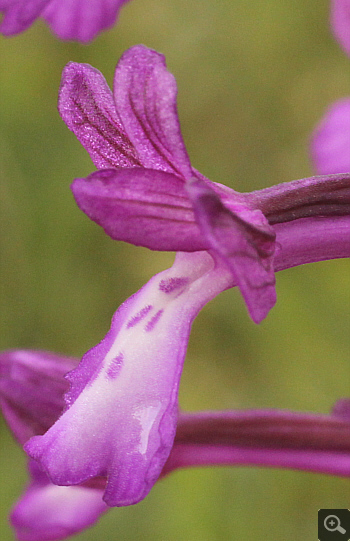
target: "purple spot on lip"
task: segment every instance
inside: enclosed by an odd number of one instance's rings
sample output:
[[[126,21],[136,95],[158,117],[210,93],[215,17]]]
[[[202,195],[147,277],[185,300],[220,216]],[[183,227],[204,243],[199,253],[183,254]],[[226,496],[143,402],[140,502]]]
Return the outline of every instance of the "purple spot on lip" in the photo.
[[[142,309],[134,316],[128,321],[126,327],[129,328],[133,327],[143,319],[149,312],[153,307],[151,306],[153,305],[147,305]]]
[[[122,353],[118,353],[118,354],[115,358],[110,361],[110,365],[106,373],[106,378],[109,379],[115,379],[118,375],[122,367],[124,361],[124,357]]]
[[[155,314],[147,324],[145,328],[146,331],[148,332],[153,330],[156,324],[164,311],[165,310],[161,309]]]
[[[162,291],[167,294],[172,292],[188,284],[189,279],[185,277],[176,277],[174,278],[170,278],[165,280],[161,280],[160,284],[159,285],[159,290]]]

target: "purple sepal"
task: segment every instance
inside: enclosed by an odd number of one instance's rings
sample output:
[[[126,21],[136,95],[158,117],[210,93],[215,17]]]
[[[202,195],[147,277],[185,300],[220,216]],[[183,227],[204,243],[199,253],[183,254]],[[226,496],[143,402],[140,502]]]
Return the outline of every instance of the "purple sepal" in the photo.
[[[112,94],[103,76],[99,71],[87,64],[79,64],[71,62],[63,70],[58,102],[58,108],[62,118],[84,147],[89,152],[90,156],[96,167],[100,168],[141,166],[141,162],[135,149],[129,140],[115,107]]]
[[[59,111],[63,119],[89,153],[97,168],[141,166],[177,174],[182,180],[191,176],[192,170],[183,140],[177,115],[176,100],[177,89],[174,77],[167,71],[164,56],[139,44],[124,53],[115,69],[113,97],[103,76],[99,71],[86,64],[69,63],[63,71],[58,103]]]
[[[136,294],[123,304],[113,318],[111,329],[103,341],[84,356],[78,368],[69,374],[71,389],[66,396],[67,410],[45,435],[32,438],[24,447],[30,456],[39,461],[53,483],[61,485],[79,484],[95,476],[108,477],[104,500],[110,507],[133,504],[145,497],[157,479],[172,448],[176,427],[178,386],[192,321],[203,305],[233,282],[228,270],[219,267],[205,251],[190,254],[179,254],[172,268],[157,275]]]
[[[184,179],[189,179],[192,174],[191,164],[182,138],[176,103],[177,89],[175,78],[166,68],[165,56],[142,45],[137,45],[126,51],[122,56],[115,70],[113,92],[117,111],[122,121],[129,138],[141,159],[143,167],[161,170],[177,174]]]
[[[334,34],[342,47],[346,53],[350,56],[350,0],[332,0],[331,5],[331,23]]]
[[[103,491],[101,489],[82,486],[66,487],[53,485],[47,476],[32,459],[29,463],[29,470],[31,478],[31,482],[25,492],[12,509],[10,520],[14,528],[18,541],[57,541],[77,533],[95,523],[98,519],[109,507],[102,500]]]
[[[315,131],[312,138],[311,151],[313,161],[316,171],[320,174],[345,173],[350,171],[350,98],[345,98],[334,103],[326,113],[323,119]],[[349,17],[350,15],[350,1],[349,4]],[[349,37],[350,35],[350,24],[349,26]]]
[[[23,444],[34,435],[45,433],[61,414],[65,405],[63,395],[68,389],[68,382],[64,379],[64,375],[77,366],[78,360],[43,351],[25,350],[11,350],[0,354],[0,406],[5,419],[11,430],[18,441]]]
[[[116,21],[120,7],[129,0],[0,0],[0,9],[5,15],[0,27],[0,32],[7,36],[20,33],[25,30],[39,17],[43,17],[57,36],[65,40],[76,40],[85,43],[91,41],[98,33],[111,27]]]
[[[71,187],[76,201],[80,209],[91,219],[103,227],[107,234],[116,240],[121,240],[156,250],[181,251],[196,251],[209,248],[196,223],[191,203],[188,198],[183,182],[177,176],[161,171],[136,167],[132,168],[108,169],[95,172],[86,178],[75,179]]]

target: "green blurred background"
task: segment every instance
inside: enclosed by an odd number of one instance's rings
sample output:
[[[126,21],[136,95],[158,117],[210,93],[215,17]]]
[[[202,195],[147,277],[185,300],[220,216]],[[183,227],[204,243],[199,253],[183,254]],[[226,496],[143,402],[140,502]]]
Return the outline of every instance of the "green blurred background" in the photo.
[[[87,62],[101,70],[110,84],[117,59],[125,49],[139,42],[164,53],[179,86],[178,106],[184,138],[194,166],[211,179],[243,192],[313,174],[307,151],[311,132],[331,102],[350,93],[350,63],[330,34],[328,1],[313,0],[133,0],[122,9],[118,25],[87,46],[58,41],[41,21],[21,36],[0,39],[1,259],[1,348],[38,348],[79,356],[103,338],[115,308],[156,273],[172,264],[173,254],[161,254],[112,241],[76,207],[68,186],[74,177],[86,175],[94,170],[89,157],[61,120],[55,108],[61,70],[68,61]],[[271,407],[327,413],[338,398],[349,394],[349,305],[350,277],[348,262],[339,260],[287,270],[277,276],[278,304],[259,327],[250,321],[237,290],[226,291],[203,310],[193,326],[180,392],[181,407],[186,410]],[[157,484],[145,501],[133,507],[111,510],[95,527],[75,537],[81,540],[135,541],[230,540],[312,541],[317,539],[317,509],[350,507],[350,480],[298,472],[244,468],[205,468],[178,472]],[[13,540],[6,515],[26,482],[25,457],[2,423],[0,454],[0,529],[2,541]]]

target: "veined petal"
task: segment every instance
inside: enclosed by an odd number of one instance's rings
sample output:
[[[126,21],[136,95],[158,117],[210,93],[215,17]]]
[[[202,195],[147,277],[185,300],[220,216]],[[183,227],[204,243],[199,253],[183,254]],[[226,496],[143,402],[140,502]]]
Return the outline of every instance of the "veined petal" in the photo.
[[[177,90],[175,78],[167,70],[164,56],[141,45],[133,47],[124,53],[117,66],[114,79],[114,96],[116,107],[129,138],[135,147],[144,167],[153,169],[157,169],[177,174],[185,178],[191,178],[191,166],[182,137],[177,112],[176,100]]]
[[[116,170],[104,170],[94,173],[85,179],[76,179],[72,185],[72,190],[79,208],[93,220],[103,227],[107,234],[116,240],[121,240],[156,250],[181,251],[196,251],[208,248],[196,222],[191,203],[184,188],[184,184],[178,176],[161,171],[139,168],[125,168]]]
[[[81,486],[65,487],[53,485],[47,476],[35,461],[30,461],[29,466],[32,481],[24,494],[15,505],[11,513],[10,520],[16,532],[18,541],[57,541],[77,533],[95,523],[98,519],[109,507],[102,501],[103,490]]]
[[[66,40],[76,40],[85,43],[90,41],[100,32],[111,27],[116,21],[119,10],[128,0],[51,0],[42,15],[46,20],[59,38]]]
[[[45,433],[61,414],[65,405],[63,397],[68,388],[68,383],[63,376],[75,368],[79,362],[75,359],[66,357],[43,351],[25,350],[11,350],[0,354],[0,406],[5,419],[17,440],[23,445],[28,439],[34,435]]]
[[[331,22],[334,33],[340,44],[343,48],[346,53],[350,56],[350,0],[331,0]]]
[[[58,102],[58,108],[62,118],[90,155],[91,159],[98,168],[142,166],[140,160],[130,140],[125,131],[121,120],[116,111],[111,92],[103,76],[100,72],[89,65],[71,62],[63,70]]]
[[[191,254],[179,253],[172,268],[152,278],[147,285],[120,307],[113,319],[111,329],[103,341],[84,356],[80,366],[69,375],[72,387],[67,397],[68,409],[45,435],[32,438],[25,447],[31,457],[39,461],[55,484],[64,485],[77,484],[96,476],[108,476],[104,500],[110,506],[119,506],[133,504],[145,497],[158,477],[171,450],[176,429],[178,385],[192,320],[203,305],[232,283],[231,273],[224,267],[217,266],[207,252],[196,252]]]
[[[45,6],[49,4],[51,0],[0,0],[0,11],[4,13],[4,18],[0,25],[0,32],[5,35],[11,35],[19,33],[27,29],[40,15]]]
[[[195,215],[204,237],[214,252],[225,261],[242,293],[253,321],[259,323],[274,305],[276,301],[274,268],[273,264],[275,233],[260,210],[251,210],[247,204],[240,203],[239,199],[233,198],[229,208],[223,204],[220,198],[209,185],[200,179],[194,178],[192,182],[188,183],[187,190],[192,201]]]
[[[336,102],[329,108],[320,124],[316,129],[313,136],[311,146],[311,152],[313,161],[316,171],[320,174],[326,174],[350,172],[350,98],[346,98]],[[350,20],[348,31],[350,44]],[[349,15],[350,18],[350,3],[348,3]]]

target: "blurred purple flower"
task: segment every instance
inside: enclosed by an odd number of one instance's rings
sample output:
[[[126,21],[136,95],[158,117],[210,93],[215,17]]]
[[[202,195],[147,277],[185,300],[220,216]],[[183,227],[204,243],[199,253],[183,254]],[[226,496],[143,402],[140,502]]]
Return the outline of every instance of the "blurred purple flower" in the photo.
[[[347,54],[350,56],[350,0],[331,0],[331,24],[333,32],[339,43]]]
[[[313,133],[311,144],[311,154],[313,163],[316,171],[320,174],[344,173],[350,171],[350,98],[344,98],[336,102],[330,106],[324,117]],[[334,34],[345,51],[350,57],[350,0],[332,0],[331,9],[331,23]]]
[[[114,25],[120,9],[128,0],[0,0],[0,11],[5,15],[0,25],[0,33],[8,36],[22,32],[28,28],[39,17],[44,18],[55,34],[60,38],[66,40],[74,40],[82,42],[89,42],[100,32]]]
[[[282,410],[249,410],[180,414],[173,448],[161,473],[162,477],[177,468],[208,465],[250,465],[297,469],[346,476],[350,476],[350,401],[345,399],[338,401],[330,416],[289,412]],[[59,416],[64,408],[63,393],[68,390],[68,381],[62,377],[66,370],[76,367],[78,360],[38,351],[13,350],[0,355],[0,404],[7,422],[20,444],[24,444],[28,437],[44,433]],[[102,499],[106,478],[94,478],[82,485],[72,486],[55,486],[36,462],[31,460],[29,464],[31,483],[12,510],[11,520],[19,541],[54,541],[68,537],[92,525],[108,508]]]
[[[315,130],[312,139],[311,152],[315,170],[320,174],[344,173],[350,171],[350,98],[344,98],[331,105],[320,123]]]
[[[313,261],[348,256],[350,252],[350,175],[337,175],[299,180],[248,194],[240,194],[223,186],[211,182],[191,167],[181,135],[176,112],[176,86],[173,78],[166,69],[163,56],[139,45],[125,52],[116,70],[114,100],[101,74],[87,65],[69,64],[64,72],[59,104],[61,115],[87,149],[98,167],[106,168],[73,183],[73,191],[79,206],[114,238],[155,249],[179,251],[173,266],[152,278],[142,289],[123,304],[114,316],[110,330],[104,339],[84,356],[79,366],[68,375],[71,386],[66,396],[67,409],[45,435],[32,438],[25,447],[30,456],[39,461],[53,483],[60,485],[80,484],[97,476],[108,477],[103,500],[110,506],[130,505],[144,498],[160,475],[172,448],[176,430],[178,410],[178,388],[192,321],[204,305],[225,289],[238,284],[254,320],[259,322],[275,302],[274,271]]]

